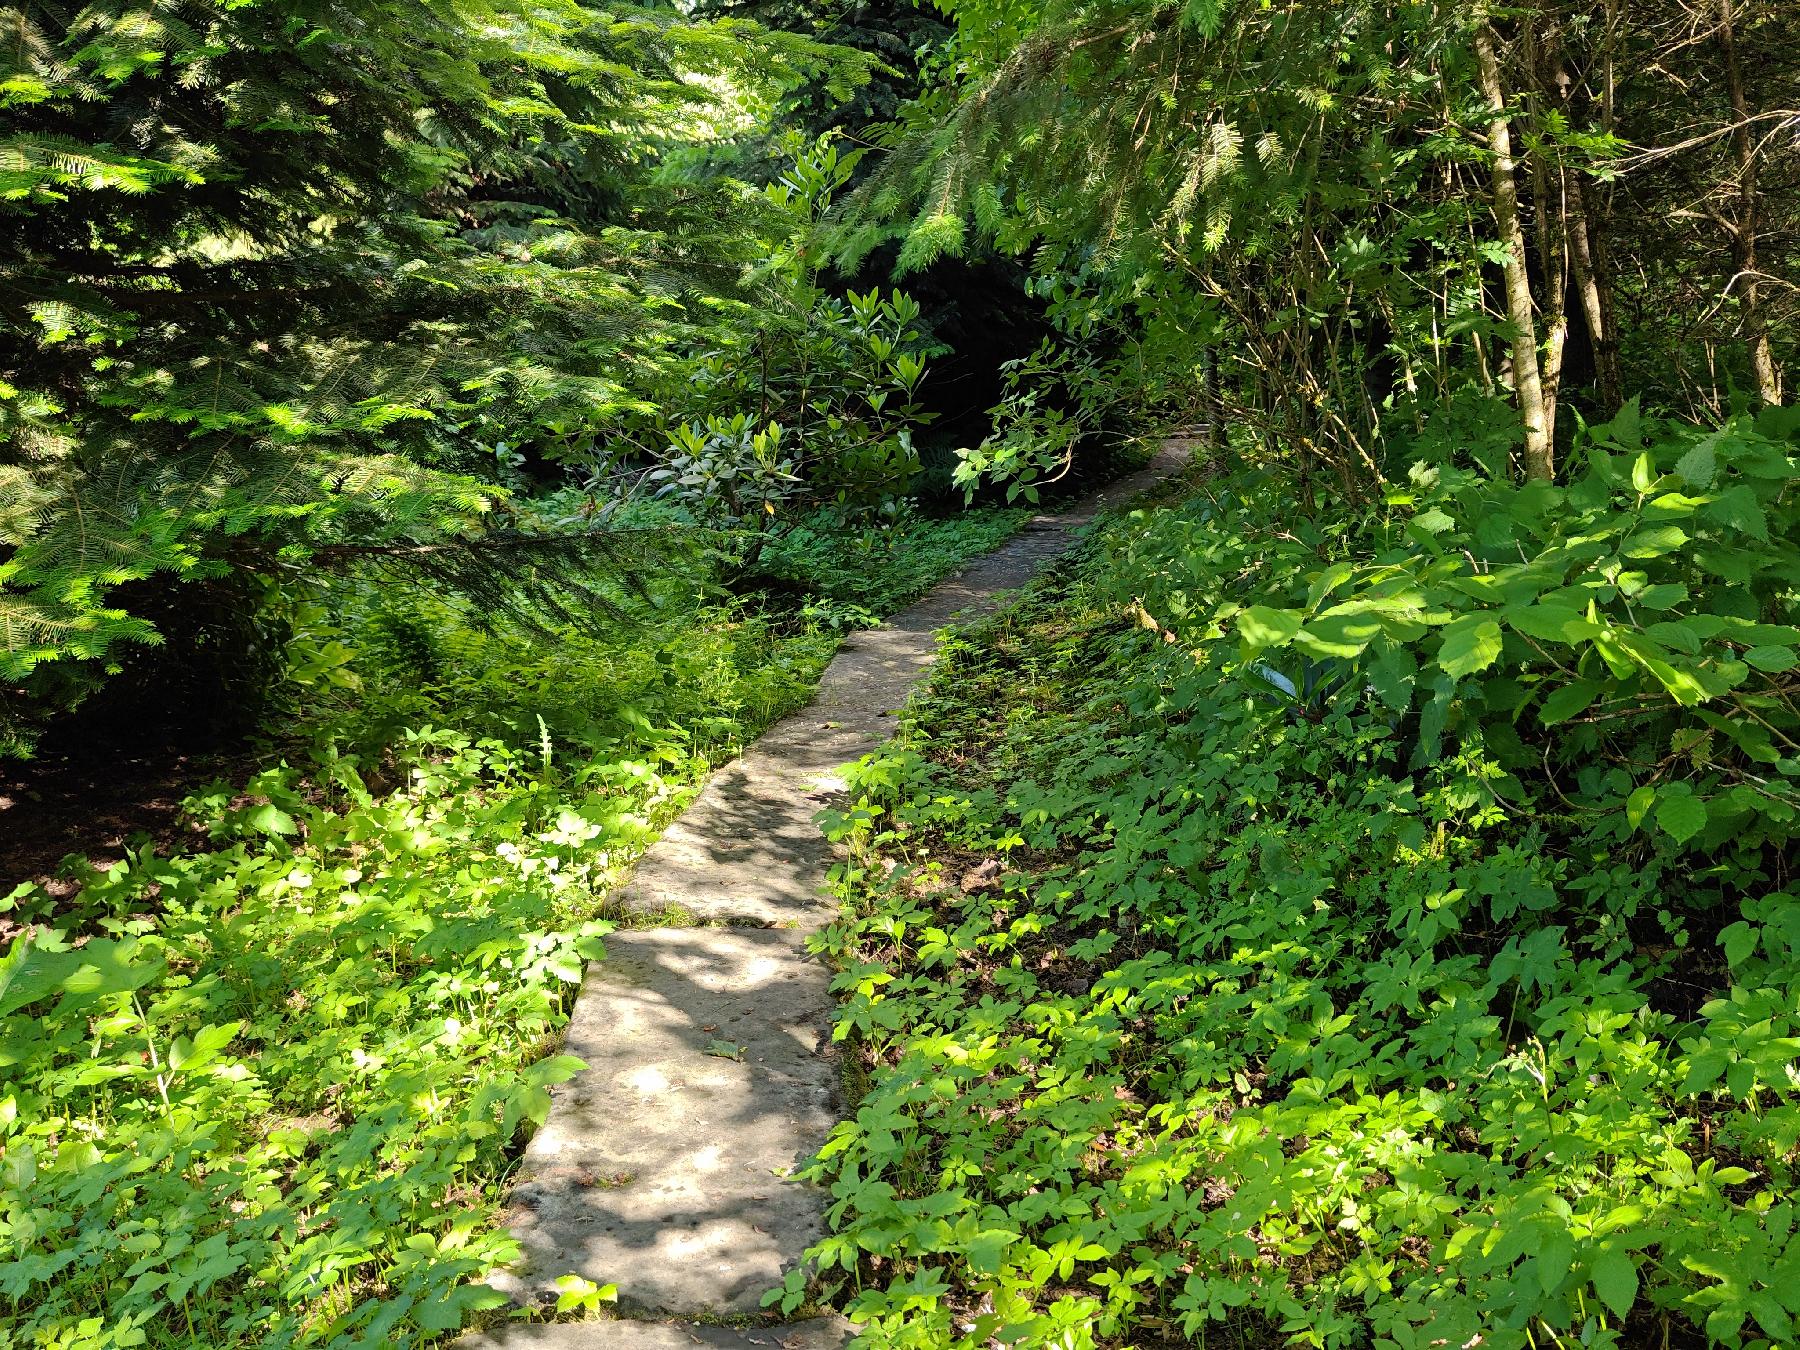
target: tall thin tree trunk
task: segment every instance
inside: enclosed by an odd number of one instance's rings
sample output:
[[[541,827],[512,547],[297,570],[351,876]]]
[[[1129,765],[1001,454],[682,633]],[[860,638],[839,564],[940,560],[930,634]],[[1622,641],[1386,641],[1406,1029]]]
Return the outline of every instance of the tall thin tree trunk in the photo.
[[[1569,216],[1565,171],[1539,148],[1528,152],[1532,184],[1533,220],[1541,292],[1544,339],[1540,351],[1540,374],[1545,411],[1544,421],[1554,434],[1568,334]],[[1553,29],[1545,33],[1528,17],[1522,21],[1528,84],[1537,98],[1548,94],[1547,73],[1561,64],[1558,48],[1560,39]],[[1533,120],[1541,118],[1541,109],[1533,108]]]
[[[1490,111],[1489,148],[1493,157],[1493,209],[1506,255],[1503,270],[1508,316],[1513,329],[1511,380],[1517,396],[1524,433],[1525,474],[1532,479],[1552,480],[1555,472],[1554,438],[1545,398],[1537,350],[1537,332],[1527,264],[1526,241],[1520,219],[1517,168],[1492,24],[1485,16],[1474,27],[1474,46],[1481,86]]]
[[[1769,405],[1779,405],[1782,400],[1780,373],[1774,361],[1769,337],[1759,308],[1760,285],[1757,270],[1757,165],[1748,123],[1750,114],[1736,42],[1733,0],[1718,0],[1720,49],[1724,61],[1735,127],[1732,140],[1738,169],[1738,211],[1732,238],[1734,261],[1734,284],[1741,282],[1743,320],[1752,366],[1761,399]]]
[[[1209,346],[1203,354],[1202,377],[1202,399],[1206,422],[1205,444],[1210,451],[1218,452],[1225,448],[1226,441],[1223,404],[1221,396],[1217,349]]]
[[[1589,211],[1582,171],[1577,167],[1560,169],[1559,179],[1562,201],[1563,266],[1585,318],[1600,406],[1608,416],[1618,412],[1623,402],[1617,338],[1613,331],[1608,277],[1599,238],[1602,226]],[[1539,84],[1574,126],[1580,117],[1574,101],[1575,84],[1559,49],[1552,54]],[[1611,52],[1615,35],[1611,21],[1601,36],[1604,92],[1601,111],[1602,130],[1611,133]]]
[[[1623,383],[1620,371],[1618,341],[1612,327],[1611,307],[1607,294],[1609,282],[1593,239],[1598,227],[1588,214],[1581,177],[1579,170],[1571,174],[1568,181],[1570,248],[1570,258],[1575,286],[1579,295],[1593,351],[1598,392],[1603,411],[1610,417],[1623,406]]]

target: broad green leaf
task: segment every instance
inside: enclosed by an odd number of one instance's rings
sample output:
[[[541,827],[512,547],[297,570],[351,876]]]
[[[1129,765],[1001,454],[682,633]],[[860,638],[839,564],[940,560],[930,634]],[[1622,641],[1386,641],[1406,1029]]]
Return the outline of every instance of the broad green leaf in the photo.
[[[1511,627],[1528,636],[1542,640],[1564,643],[1572,643],[1592,637],[1601,630],[1599,625],[1588,620],[1578,608],[1568,604],[1540,603],[1531,605],[1511,606],[1501,611],[1500,617]]]
[[[1729,965],[1734,968],[1741,966],[1757,949],[1761,929],[1741,920],[1728,925],[1718,936]]]
[[[1740,484],[1714,496],[1706,513],[1729,527],[1747,534],[1761,542],[1767,542],[1769,538],[1767,517],[1753,490],[1748,485]]]
[[[1410,648],[1396,644],[1388,644],[1379,650],[1374,660],[1368,666],[1369,683],[1383,703],[1396,712],[1403,711],[1410,707],[1417,673],[1417,663]]]
[[[25,1191],[32,1186],[38,1175],[37,1154],[28,1142],[13,1143],[0,1157],[0,1183],[15,1191]]]
[[[1701,708],[1697,714],[1707,725],[1729,737],[1739,750],[1758,763],[1778,764],[1782,755],[1774,744],[1768,729],[1756,722],[1740,717],[1724,716]]]
[[[600,1285],[574,1273],[558,1276],[552,1283],[559,1294],[555,1304],[555,1312],[564,1313],[580,1308],[593,1309],[603,1302],[617,1302],[617,1289],[615,1284]]]
[[[1674,784],[1669,790],[1659,795],[1655,815],[1656,824],[1679,843],[1684,843],[1696,836],[1707,825],[1708,813],[1705,801],[1694,795],[1686,784]]]
[[[1694,562],[1711,574],[1733,584],[1746,585],[1752,582],[1770,559],[1765,551],[1732,546],[1708,547],[1694,548],[1690,554]]]
[[[1715,433],[1702,438],[1677,461],[1674,471],[1691,486],[1703,489],[1710,487],[1717,473],[1717,459],[1715,450],[1720,434]]]
[[[1354,568],[1347,562],[1338,562],[1327,568],[1314,579],[1309,587],[1306,608],[1313,611],[1329,596],[1354,575]]]
[[[1676,666],[1670,659],[1671,653],[1644,637],[1621,633],[1618,638],[1620,644],[1643,669],[1650,673],[1671,697],[1684,707],[1695,706],[1712,695],[1697,670]]]
[[[93,939],[70,955],[76,956],[75,968],[63,980],[63,991],[72,1002],[92,998],[135,991],[157,979],[166,968],[162,958],[145,958],[139,955],[139,943],[135,938],[117,942],[105,939]]]
[[[1719,698],[1745,681],[1748,677],[1750,668],[1744,662],[1732,660],[1720,660],[1709,666],[1697,667],[1693,673],[1704,683],[1709,698]]]
[[[1661,611],[1672,608],[1688,599],[1688,590],[1685,585],[1677,583],[1662,583],[1647,587],[1634,598],[1633,603],[1646,608]]]
[[[537,1061],[526,1068],[525,1077],[532,1083],[538,1085],[551,1085],[566,1082],[587,1068],[586,1062],[577,1056],[565,1053]]]
[[[1384,630],[1381,620],[1366,612],[1334,612],[1320,616],[1307,623],[1294,638],[1295,645],[1312,655],[1324,657],[1353,657],[1359,655]]]
[[[1538,716],[1541,723],[1546,726],[1552,726],[1567,720],[1583,711],[1592,704],[1604,688],[1602,682],[1591,680],[1576,680],[1552,692],[1540,706]]]
[[[80,964],[80,958],[76,952],[46,950],[37,944],[35,931],[28,930],[14,940],[6,956],[0,960],[0,1016],[4,1016],[59,991],[64,981]]]
[[[1708,502],[1709,498],[1688,496],[1679,492],[1662,493],[1645,505],[1645,516],[1670,517],[1685,517],[1693,514]]]
[[[1554,1292],[1562,1283],[1572,1264],[1575,1253],[1574,1239],[1567,1229],[1559,1225],[1547,1232],[1537,1245],[1535,1253],[1536,1268],[1540,1287],[1547,1294]]]
[[[1800,646],[1800,629],[1786,625],[1755,622],[1729,616],[1719,616],[1717,631],[1726,632],[1732,640],[1753,646],[1760,645]]]
[[[1650,785],[1641,785],[1634,790],[1627,799],[1625,807],[1627,821],[1634,829],[1641,826],[1655,800],[1656,795],[1655,788]]]
[[[963,1252],[971,1270],[978,1273],[992,1275],[1000,1273],[1007,1249],[1021,1237],[1017,1231],[1003,1228],[989,1228],[977,1231],[962,1243]]]
[[[1703,645],[1699,634],[1692,625],[1682,622],[1660,622],[1651,625],[1645,630],[1646,636],[1667,647],[1673,648],[1691,656],[1700,655]]]
[[[1660,525],[1638,530],[1629,537],[1621,549],[1623,556],[1634,559],[1650,559],[1678,551],[1688,541],[1689,535],[1677,525]]]
[[[1286,644],[1300,631],[1302,620],[1298,611],[1275,609],[1253,604],[1237,616],[1237,628],[1240,638],[1249,648],[1256,650]]]
[[[1632,450],[1643,444],[1644,434],[1639,397],[1633,396],[1608,422],[1597,425],[1590,430],[1596,440],[1620,450]]]
[[[1486,668],[1499,657],[1503,643],[1501,629],[1495,620],[1484,615],[1467,615],[1445,627],[1437,658],[1438,666],[1452,677],[1459,679]]]
[[[1782,673],[1793,668],[1797,659],[1793,648],[1769,645],[1754,647],[1743,653],[1743,660],[1750,666],[1768,673]]]
[[[174,1071],[191,1071],[203,1068],[217,1060],[220,1054],[242,1028],[241,1021],[204,1027],[191,1038],[178,1037],[172,1044],[168,1053],[168,1067]]]
[[[1593,1262],[1590,1271],[1597,1295],[1615,1317],[1622,1319],[1628,1315],[1636,1301],[1640,1279],[1635,1264],[1629,1252],[1622,1247],[1609,1246],[1603,1248]]]
[[[1716,1084],[1730,1062],[1730,1058],[1726,1050],[1706,1041],[1689,1056],[1688,1071],[1679,1092],[1684,1098],[1712,1088]]]
[[[1408,764],[1413,768],[1420,768],[1437,762],[1441,752],[1441,739],[1455,695],[1457,681],[1446,672],[1441,670],[1421,681],[1422,687],[1433,695],[1420,710],[1418,740]]]
[[[251,829],[273,836],[285,836],[297,833],[298,827],[292,816],[272,803],[250,809],[244,818],[244,823]]]
[[[1600,655],[1613,675],[1621,680],[1632,676],[1638,665],[1633,653],[1624,641],[1621,635],[1611,630],[1604,630],[1593,637],[1593,648]]]

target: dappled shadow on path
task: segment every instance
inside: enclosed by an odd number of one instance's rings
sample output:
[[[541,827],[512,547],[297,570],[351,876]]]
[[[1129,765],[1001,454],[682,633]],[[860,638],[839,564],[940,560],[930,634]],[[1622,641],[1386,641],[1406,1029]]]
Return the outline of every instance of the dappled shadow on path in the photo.
[[[800,935],[787,930],[661,929],[613,935],[571,1023],[567,1048],[590,1066],[562,1090],[551,1118],[529,1147],[522,1182],[514,1189],[514,1229],[528,1251],[527,1273],[507,1290],[522,1301],[536,1301],[556,1276],[570,1272],[620,1286],[621,1306],[646,1312],[749,1312],[822,1231],[817,1196],[784,1178],[816,1149],[838,1117],[836,1060],[829,1054],[829,972],[806,956]]]

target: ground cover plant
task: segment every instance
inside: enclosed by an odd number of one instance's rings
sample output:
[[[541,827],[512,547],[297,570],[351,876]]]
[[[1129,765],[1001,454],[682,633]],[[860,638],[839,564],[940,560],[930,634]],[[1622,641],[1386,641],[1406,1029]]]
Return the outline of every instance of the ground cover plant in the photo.
[[[1054,587],[956,642],[898,742],[860,767],[856,804],[826,822],[856,848],[843,880],[847,916],[820,944],[842,964],[840,1037],[867,1067],[868,1094],[819,1155],[836,1231],[812,1251],[815,1275],[881,1345],[1782,1345],[1800,1322],[1792,1193],[1800,1117],[1800,902],[1791,891],[1796,730],[1792,418],[1775,412],[1701,435],[1629,413],[1586,434],[1568,487],[1518,488],[1468,458],[1466,438],[1420,438],[1417,470],[1380,504],[1294,520],[1268,476],[1249,469],[1207,480],[1182,505],[1123,521]]]
[[[845,628],[867,624],[1018,528],[1022,514],[1001,509],[864,535],[799,528],[774,547],[801,597],[781,613],[760,613],[717,585],[697,602],[691,587],[599,634],[477,626],[452,593],[383,606],[376,589],[306,615],[293,649],[303,718],[281,743],[292,763],[196,795],[188,814],[206,833],[195,847],[167,857],[146,842],[103,870],[72,858],[51,888],[24,883],[0,901],[14,938],[0,967],[0,1346],[405,1345],[452,1331],[503,1300],[475,1281],[516,1254],[495,1213],[516,1151],[579,1061],[556,1053],[557,1037],[587,961],[604,957],[604,894],[716,764],[805,698]],[[571,1281],[563,1310],[593,1305],[600,1291]]]
[[[951,646],[934,695],[826,825],[855,849],[827,953],[842,964],[843,1036],[869,1091],[817,1161],[836,1227],[770,1305],[842,1304],[874,1345],[1789,1346],[1800,1336],[1792,1167],[1800,1134],[1800,928],[1791,873],[1800,768],[1795,362],[1800,356],[1800,7],[1787,0],[1342,0],[934,0],[424,0],[26,4],[0,20],[0,830],[33,859],[0,887],[0,1347],[413,1344],[498,1312],[473,1279],[510,1253],[495,1214],[503,1179],[568,1062],[554,1045],[581,964],[603,954],[607,888],[708,771],[805,696],[836,643],[1018,527],[1041,492],[1106,473],[1119,443],[1156,428],[1189,428],[1205,462],[1192,490],[1115,527],[1052,591]],[[99,816],[154,825],[46,873],[45,845]],[[63,787],[114,779],[107,803],[33,793],[32,755],[61,756]],[[606,1290],[568,1281],[559,1312],[590,1313]],[[212,754],[234,774],[207,788],[181,768]]]

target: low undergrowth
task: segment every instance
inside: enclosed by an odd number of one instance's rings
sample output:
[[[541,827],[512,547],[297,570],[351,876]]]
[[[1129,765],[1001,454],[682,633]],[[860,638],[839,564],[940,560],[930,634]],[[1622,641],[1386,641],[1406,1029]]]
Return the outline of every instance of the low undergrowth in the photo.
[[[1020,513],[982,512],[877,535],[798,531],[771,552],[800,588],[836,613],[768,612],[694,576],[672,579],[626,621],[546,636],[478,624],[447,597],[352,586],[295,612],[293,721],[274,730],[283,761],[244,784],[216,785],[186,803],[201,846],[163,857],[146,840],[104,869],[73,856],[53,888],[22,884],[0,901],[14,937],[0,964],[0,1350],[165,1346],[412,1346],[452,1332],[502,1301],[475,1280],[516,1254],[496,1220],[504,1182],[524,1140],[579,1062],[555,1050],[586,961],[604,956],[603,895],[712,767],[806,697],[844,628],[871,621],[1018,527]],[[605,1292],[577,1281],[566,1286],[565,1307],[591,1306]]]
[[[833,1232],[811,1251],[811,1275],[879,1347],[1247,1345],[1493,1347],[1791,1344],[1800,1321],[1800,1243],[1793,1197],[1800,1114],[1800,902],[1789,891],[1796,777],[1793,427],[1778,414],[1707,433],[1630,416],[1590,434],[1569,486],[1511,488],[1441,442],[1420,444],[1421,467],[1381,505],[1276,513],[1288,495],[1247,469],[1174,508],[1125,520],[1058,583],[953,646],[899,741],[860,766],[856,805],[827,824],[853,844],[844,918],[821,941],[842,967],[839,1035],[866,1058],[870,1090],[813,1168],[831,1188]]]

